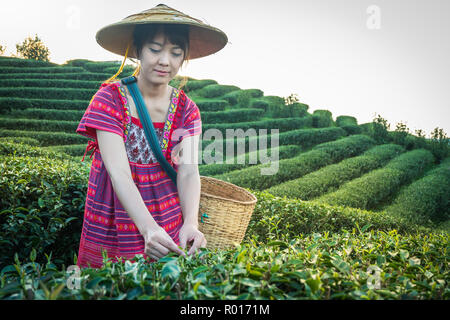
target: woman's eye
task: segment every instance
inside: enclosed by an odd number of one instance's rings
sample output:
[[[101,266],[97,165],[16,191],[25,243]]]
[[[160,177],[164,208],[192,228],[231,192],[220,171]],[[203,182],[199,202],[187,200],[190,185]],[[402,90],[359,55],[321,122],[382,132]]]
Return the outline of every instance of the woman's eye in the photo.
[[[153,53],[157,53],[161,51],[159,50],[158,50],[150,48],[150,49]],[[173,53],[172,54],[177,57],[183,55],[180,53],[181,54]]]

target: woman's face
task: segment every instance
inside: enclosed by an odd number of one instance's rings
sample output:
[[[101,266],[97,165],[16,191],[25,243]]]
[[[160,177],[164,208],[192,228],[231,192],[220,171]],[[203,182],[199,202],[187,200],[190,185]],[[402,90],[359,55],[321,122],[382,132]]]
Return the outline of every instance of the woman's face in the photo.
[[[147,42],[143,45],[140,58],[141,68],[139,76],[144,78],[149,82],[156,84],[168,84],[177,74],[179,69],[183,63],[184,53],[180,47],[169,42],[169,40],[164,37],[163,33],[159,32],[155,36],[153,40]]]

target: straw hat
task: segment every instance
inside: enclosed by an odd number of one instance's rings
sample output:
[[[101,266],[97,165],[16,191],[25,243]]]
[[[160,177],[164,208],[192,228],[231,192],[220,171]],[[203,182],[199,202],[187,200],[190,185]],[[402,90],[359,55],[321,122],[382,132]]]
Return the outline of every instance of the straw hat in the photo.
[[[100,29],[96,34],[96,40],[103,48],[114,53],[132,58],[136,58],[133,42],[133,31],[136,25],[141,24],[151,24],[155,23],[174,24],[183,24],[189,26],[189,60],[207,56],[215,53],[222,49],[228,42],[226,34],[220,30],[195,18],[191,17],[164,4],[160,4],[150,9],[129,16],[118,22],[106,26]]]

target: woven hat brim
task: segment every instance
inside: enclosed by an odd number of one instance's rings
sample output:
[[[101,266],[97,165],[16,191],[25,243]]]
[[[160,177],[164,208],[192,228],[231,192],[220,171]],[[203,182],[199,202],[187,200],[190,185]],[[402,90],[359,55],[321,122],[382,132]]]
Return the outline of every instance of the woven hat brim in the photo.
[[[101,28],[96,34],[96,40],[98,44],[107,50],[120,55],[124,56],[128,45],[131,45],[127,56],[133,58],[138,58],[135,54],[135,48],[132,42],[134,29],[137,24],[183,24],[189,26],[189,58],[190,60],[210,55],[215,53],[224,48],[228,41],[226,34],[220,30],[209,25],[201,26],[197,24],[186,22],[176,22],[178,21],[164,22],[130,22],[118,22]]]

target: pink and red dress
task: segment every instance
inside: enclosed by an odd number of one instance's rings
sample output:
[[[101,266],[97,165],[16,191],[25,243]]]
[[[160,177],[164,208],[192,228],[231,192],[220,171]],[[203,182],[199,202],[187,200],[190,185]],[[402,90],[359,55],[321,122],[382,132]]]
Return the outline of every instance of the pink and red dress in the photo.
[[[165,229],[177,245],[179,245],[179,232],[183,222],[183,217],[176,186],[156,159],[147,140],[139,119],[130,115],[130,109],[122,82],[118,81],[110,84],[103,83],[93,97],[78,126],[76,132],[95,141],[89,141],[86,151],[93,149],[93,158],[89,176],[87,194],[77,264],[81,268],[87,267],[102,268],[102,250],[106,250],[109,257],[116,261],[118,256],[131,260],[137,254],[142,254],[146,259],[144,240],[133,221],[121,204],[115,193],[108,173],[103,162],[97,141],[96,129],[103,130],[117,134],[123,138],[133,179],[149,212],[160,226]],[[186,137],[201,134],[201,117],[197,105],[185,95],[184,91],[174,88],[172,94],[168,111],[164,122],[153,122],[164,156],[177,172],[179,167],[172,161],[171,154],[176,145]]]

